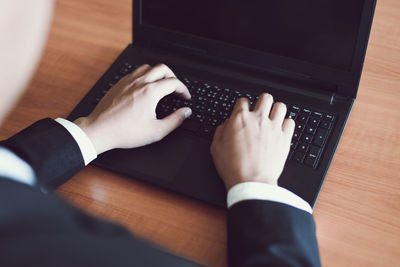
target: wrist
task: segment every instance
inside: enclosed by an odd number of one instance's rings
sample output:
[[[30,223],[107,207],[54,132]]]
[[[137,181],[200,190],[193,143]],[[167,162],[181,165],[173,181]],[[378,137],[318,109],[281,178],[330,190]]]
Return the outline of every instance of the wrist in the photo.
[[[98,132],[100,131],[96,130],[95,124],[90,121],[88,117],[81,117],[77,119],[74,122],[78,127],[82,129],[82,130],[88,137],[92,143],[94,148],[95,148],[97,155],[98,155],[107,151],[111,149],[106,146],[106,144],[98,134]]]

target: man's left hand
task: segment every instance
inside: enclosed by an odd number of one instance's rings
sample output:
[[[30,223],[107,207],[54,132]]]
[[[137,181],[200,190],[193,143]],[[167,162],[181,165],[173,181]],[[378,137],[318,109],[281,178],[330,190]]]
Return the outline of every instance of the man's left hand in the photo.
[[[117,148],[134,148],[150,144],[160,140],[181,125],[184,120],[190,116],[192,112],[187,106],[177,110],[161,120],[157,119],[155,110],[158,103],[163,97],[172,93],[176,93],[186,99],[190,99],[191,96],[187,88],[174,74],[166,65],[161,64],[152,68],[148,65],[144,65],[140,67],[120,80],[104,97],[89,116],[78,118],[75,122],[88,136],[92,142],[98,154]]]

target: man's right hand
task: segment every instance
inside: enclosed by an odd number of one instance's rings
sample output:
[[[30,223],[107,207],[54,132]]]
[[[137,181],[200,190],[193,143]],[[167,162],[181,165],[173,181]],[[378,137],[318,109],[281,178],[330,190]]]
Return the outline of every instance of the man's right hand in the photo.
[[[269,94],[262,94],[259,99],[254,110],[250,111],[249,101],[244,98],[239,99],[236,104],[230,118],[217,128],[211,147],[211,153],[217,170],[220,176],[223,180],[228,190],[235,185],[244,182],[261,182],[276,185],[285,163],[290,147],[291,140],[295,126],[293,119],[285,119],[286,111],[286,106],[282,103],[277,103],[273,105],[273,97]]]

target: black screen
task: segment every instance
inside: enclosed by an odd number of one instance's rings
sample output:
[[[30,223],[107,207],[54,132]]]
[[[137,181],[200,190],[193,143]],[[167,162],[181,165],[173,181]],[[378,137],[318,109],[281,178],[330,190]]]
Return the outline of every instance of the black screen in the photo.
[[[197,36],[229,43],[265,52],[279,55],[317,64],[345,70],[350,70],[352,64],[353,54],[358,34],[364,0],[200,0],[143,0],[143,23]]]

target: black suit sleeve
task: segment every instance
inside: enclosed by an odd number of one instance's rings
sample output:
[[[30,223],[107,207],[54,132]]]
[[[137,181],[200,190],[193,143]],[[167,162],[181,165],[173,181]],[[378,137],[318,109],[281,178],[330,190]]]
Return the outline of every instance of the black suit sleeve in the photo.
[[[290,206],[276,202],[257,200],[249,200],[237,203],[230,208],[228,215],[228,248],[229,266],[233,267],[284,266],[320,266],[320,262],[317,242],[315,232],[315,225],[312,215],[306,212]]]
[[[135,266],[142,267],[148,266],[161,267],[199,267],[200,265],[164,251],[145,241],[130,234],[127,230],[120,226],[91,216],[73,207],[52,194],[44,194],[36,188],[11,181],[6,178],[0,178],[0,266],[5,266],[78,267],[94,266],[99,267],[131,267]]]
[[[0,266],[41,266],[45,267],[94,266],[165,266],[178,267],[201,266],[195,263],[167,252],[143,240],[132,235],[124,228],[115,224],[91,216],[73,207],[53,194],[44,194],[36,187],[32,187],[12,181],[6,177],[0,177]],[[34,124],[0,144],[12,151],[31,165],[36,173],[37,179],[42,187],[52,190],[67,180],[85,166],[79,147],[74,139],[63,126],[51,119],[44,119]]]
[[[30,126],[7,140],[0,142],[0,146],[4,146],[14,152],[21,158],[30,164],[34,170],[39,184],[42,188],[48,191],[52,191],[59,186],[64,183],[79,171],[85,167],[83,157],[78,145],[69,132],[61,125],[52,119],[48,118],[39,121]]]
[[[38,190],[0,177],[0,247],[2,256],[0,260],[0,266],[25,266],[29,265],[46,266],[199,266],[197,264],[167,253],[140,239],[133,236],[120,226],[92,217],[69,205],[51,194],[45,195]],[[318,248],[315,236],[315,227],[312,215],[286,205],[267,201],[252,200],[240,202],[231,207],[228,213],[228,244],[229,266],[319,266]],[[8,148],[30,164],[35,171],[40,186],[52,191],[85,166],[79,147],[73,138],[65,128],[53,120],[45,119],[36,123],[0,144]]]

